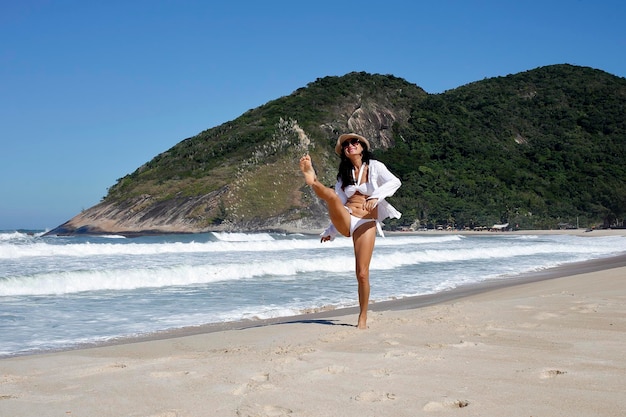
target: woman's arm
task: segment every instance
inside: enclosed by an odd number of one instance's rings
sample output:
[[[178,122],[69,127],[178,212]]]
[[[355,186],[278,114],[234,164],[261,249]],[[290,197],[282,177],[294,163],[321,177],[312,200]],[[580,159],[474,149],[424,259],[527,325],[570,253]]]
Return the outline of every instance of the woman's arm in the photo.
[[[372,161],[370,164],[370,168],[376,170],[372,173],[375,178],[371,178],[376,182],[377,186],[372,195],[368,197],[368,200],[376,199],[379,201],[393,195],[397,189],[401,186],[401,180],[392,174],[382,162],[376,161]]]

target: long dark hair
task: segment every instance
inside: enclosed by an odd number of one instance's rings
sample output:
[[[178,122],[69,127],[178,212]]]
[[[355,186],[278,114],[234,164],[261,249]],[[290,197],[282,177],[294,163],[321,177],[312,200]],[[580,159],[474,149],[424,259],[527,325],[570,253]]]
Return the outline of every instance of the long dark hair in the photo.
[[[344,148],[342,148],[341,159],[339,166],[337,177],[342,183],[342,189],[349,185],[355,185],[355,181],[352,174],[354,167],[350,159],[345,155]],[[372,154],[365,144],[361,143],[363,150],[362,155],[362,159],[363,163],[369,164],[370,160],[374,159]]]

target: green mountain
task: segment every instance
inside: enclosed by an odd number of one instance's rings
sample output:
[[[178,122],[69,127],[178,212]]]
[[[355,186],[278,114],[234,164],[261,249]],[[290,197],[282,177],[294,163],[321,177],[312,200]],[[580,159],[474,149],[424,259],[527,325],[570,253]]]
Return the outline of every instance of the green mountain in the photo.
[[[81,213],[49,233],[116,233],[127,234],[177,232],[282,230],[317,230],[328,224],[325,208],[304,184],[298,169],[298,158],[307,151],[312,156],[319,177],[330,186],[334,184],[338,160],[333,150],[337,136],[350,130],[370,138],[376,156],[403,180],[403,186],[390,200],[403,214],[402,219],[387,222],[388,228],[438,224],[471,227],[507,222],[522,228],[555,228],[560,223],[609,226],[623,223],[626,205],[626,80],[596,69],[567,65],[553,65],[503,77],[482,80],[439,94],[428,94],[419,87],[395,76],[360,73],[318,79],[288,96],[273,100],[230,121],[184,140],[119,180],[99,204]]]

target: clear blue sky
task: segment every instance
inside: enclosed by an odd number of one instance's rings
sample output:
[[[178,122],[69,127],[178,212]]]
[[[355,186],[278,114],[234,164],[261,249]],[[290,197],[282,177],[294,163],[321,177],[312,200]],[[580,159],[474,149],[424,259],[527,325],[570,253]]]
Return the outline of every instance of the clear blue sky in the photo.
[[[323,76],[339,76],[354,71],[396,75],[434,94],[488,77],[503,76],[547,65],[566,63],[597,68],[621,77],[626,76],[626,2],[619,0],[436,1],[404,0],[371,1],[281,0],[176,1],[154,0],[0,0],[0,230],[21,228],[36,229],[53,228],[99,202],[116,180],[186,138],[235,118],[246,111],[283,96]]]

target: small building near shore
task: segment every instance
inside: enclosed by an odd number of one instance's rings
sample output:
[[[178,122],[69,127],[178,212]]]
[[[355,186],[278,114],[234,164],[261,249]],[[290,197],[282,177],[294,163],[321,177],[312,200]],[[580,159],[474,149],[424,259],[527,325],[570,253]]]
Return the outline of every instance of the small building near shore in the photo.
[[[505,231],[508,229],[509,223],[504,223],[506,224],[494,224],[491,228],[490,230],[493,231]]]

